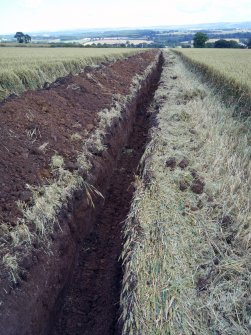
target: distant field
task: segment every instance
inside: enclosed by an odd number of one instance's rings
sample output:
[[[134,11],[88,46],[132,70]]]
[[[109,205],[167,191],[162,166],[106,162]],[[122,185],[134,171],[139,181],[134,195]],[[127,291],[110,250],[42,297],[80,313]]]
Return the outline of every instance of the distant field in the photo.
[[[224,100],[230,103],[236,103],[250,112],[251,100],[251,50],[247,49],[237,49],[239,50],[231,49],[184,49],[177,51],[175,50],[184,60],[194,67],[204,75],[207,81],[212,83],[224,96]]]
[[[21,93],[28,89],[36,89],[43,86],[44,82],[53,82],[59,77],[64,76],[70,73],[79,73],[86,65],[90,65],[122,57],[139,51],[132,49],[122,49],[118,48],[108,49],[88,49],[66,48],[55,49],[47,48],[12,48],[6,47],[4,48],[0,48],[0,101],[12,93],[20,94]]]
[[[240,41],[240,39],[238,38],[224,38],[224,40],[231,41],[236,41],[238,44]],[[213,43],[214,43],[220,39],[218,38],[212,38],[210,39],[206,42]]]
[[[126,42],[130,42],[128,43],[136,45],[139,44],[144,43],[149,44],[154,42],[152,41],[141,39],[116,39],[114,38],[112,39],[105,38],[103,39],[92,41],[88,41],[82,44],[87,45],[97,44],[102,43],[100,44],[104,43],[112,45],[115,44],[126,44]]]

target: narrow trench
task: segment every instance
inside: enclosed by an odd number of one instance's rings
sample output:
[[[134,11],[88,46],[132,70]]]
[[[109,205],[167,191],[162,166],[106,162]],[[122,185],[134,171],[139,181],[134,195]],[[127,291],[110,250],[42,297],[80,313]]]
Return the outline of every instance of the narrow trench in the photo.
[[[93,231],[82,243],[79,252],[78,260],[72,277],[72,281],[68,289],[60,312],[50,335],[117,335],[121,334],[118,324],[119,312],[119,304],[122,275],[121,265],[119,259],[122,249],[122,232],[124,222],[129,211],[134,189],[133,183],[138,164],[144,151],[148,136],[148,131],[151,125],[151,116],[146,112],[149,104],[153,97],[156,86],[153,84],[150,91],[145,101],[140,103],[137,109],[136,118],[127,144],[120,152],[117,163],[112,175],[110,184],[107,190],[103,206],[97,217]]]

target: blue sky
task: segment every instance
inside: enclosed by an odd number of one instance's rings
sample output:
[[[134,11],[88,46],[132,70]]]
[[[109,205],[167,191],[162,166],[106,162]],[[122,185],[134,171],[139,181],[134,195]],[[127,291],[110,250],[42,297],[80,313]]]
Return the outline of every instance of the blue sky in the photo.
[[[0,34],[11,33],[18,31],[30,32],[41,31],[48,31],[81,28],[122,27],[134,27],[200,23],[240,21],[251,21],[251,0],[172,0],[174,1],[163,0],[69,0],[0,0]]]

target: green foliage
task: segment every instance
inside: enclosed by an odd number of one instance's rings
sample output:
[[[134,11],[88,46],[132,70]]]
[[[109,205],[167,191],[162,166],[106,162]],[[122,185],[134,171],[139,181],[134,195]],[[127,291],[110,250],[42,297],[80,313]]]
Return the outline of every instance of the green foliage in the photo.
[[[219,40],[214,43],[214,47],[217,48],[240,48],[239,43],[234,40],[230,40],[230,41],[222,39]]]
[[[24,41],[24,34],[21,32],[16,32],[15,36],[13,37],[17,39],[18,43],[23,43]]]
[[[24,34],[21,32],[16,32],[15,36],[13,37],[17,39],[18,43],[27,43],[31,42],[31,38],[28,34]]]
[[[204,33],[200,32],[197,32],[194,36],[194,40],[193,38],[194,43],[194,47],[197,48],[204,48],[205,46],[206,41],[208,40],[208,36]]]
[[[25,43],[27,43],[31,42],[31,38],[27,33],[26,35],[25,33],[24,38]]]
[[[214,42],[207,42],[205,45],[206,48],[214,48],[215,46]]]

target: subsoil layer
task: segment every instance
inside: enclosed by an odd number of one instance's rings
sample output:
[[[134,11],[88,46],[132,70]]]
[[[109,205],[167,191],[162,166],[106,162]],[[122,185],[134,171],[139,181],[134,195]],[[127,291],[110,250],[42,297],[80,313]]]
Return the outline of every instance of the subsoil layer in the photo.
[[[50,335],[83,335],[87,334],[98,335],[117,335],[121,333],[119,327],[119,307],[120,289],[122,277],[121,266],[119,259],[122,249],[122,232],[124,222],[129,211],[134,190],[134,179],[140,159],[144,151],[148,136],[148,132],[152,118],[151,114],[146,114],[146,108],[147,102],[151,99],[155,87],[152,87],[146,101],[138,107],[136,118],[128,143],[120,152],[116,166],[111,177],[111,182],[106,193],[104,202],[96,220],[93,230],[82,242],[80,247],[78,260],[74,270],[71,284],[67,291],[62,308],[55,323],[54,329]]]

